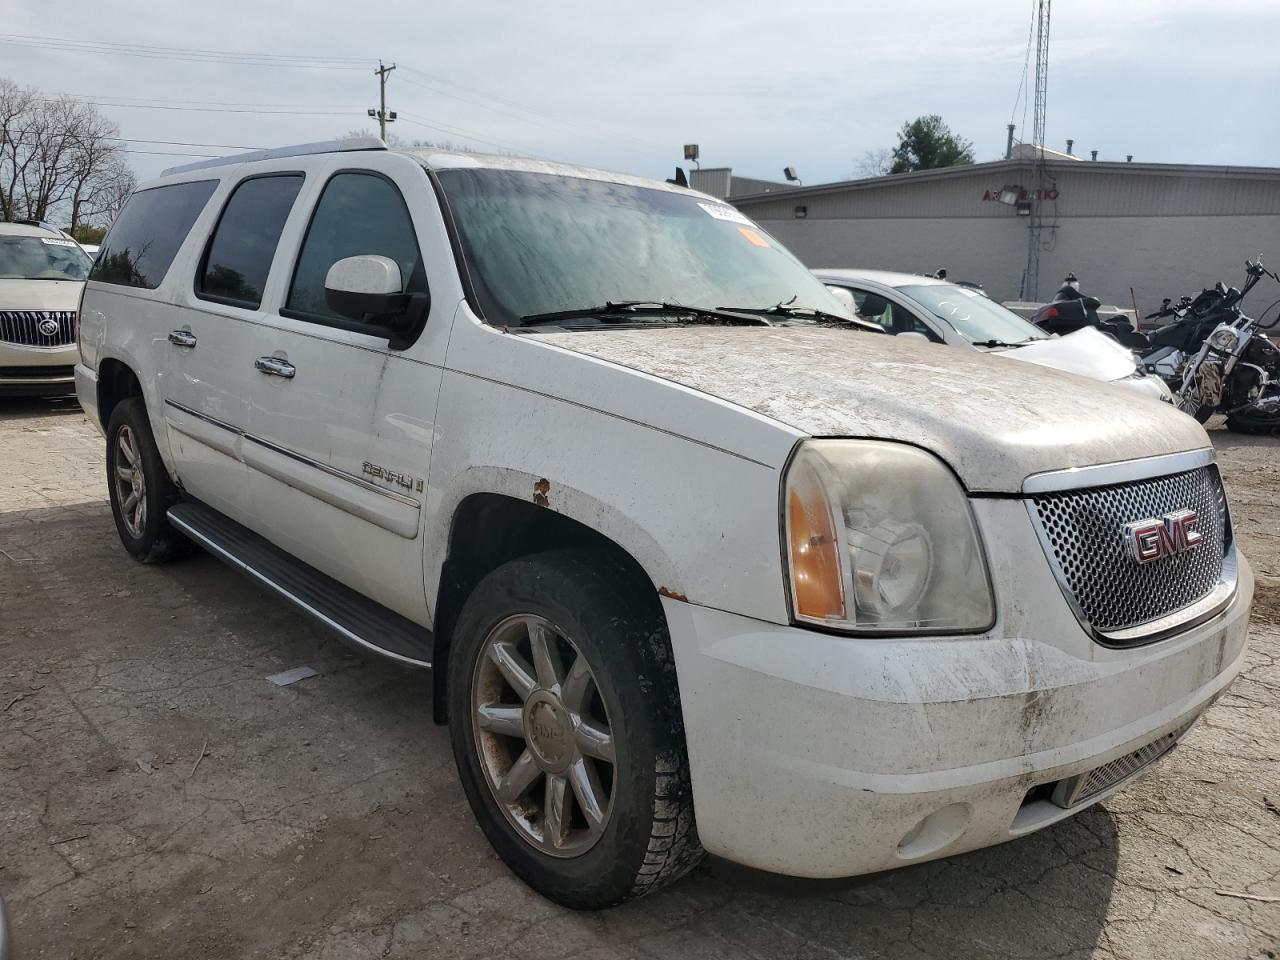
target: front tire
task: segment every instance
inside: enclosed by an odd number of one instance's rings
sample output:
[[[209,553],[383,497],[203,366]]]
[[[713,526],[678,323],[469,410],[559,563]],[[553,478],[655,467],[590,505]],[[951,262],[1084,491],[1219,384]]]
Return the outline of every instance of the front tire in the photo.
[[[113,408],[106,430],[106,466],[109,497],[118,534],[127,551],[136,559],[144,563],[163,562],[190,553],[193,545],[168,523],[167,509],[180,500],[180,494],[163,464],[152,433],[144,402],[140,397],[133,397],[120,402]]]
[[[703,851],[697,841],[682,724],[669,639],[656,597],[627,589],[625,575],[602,556],[561,551],[512,560],[486,577],[467,599],[455,629],[448,668],[448,698],[454,756],[468,801],[492,846],[515,873],[544,896],[573,909],[600,909],[646,894],[677,879],[698,863]]]

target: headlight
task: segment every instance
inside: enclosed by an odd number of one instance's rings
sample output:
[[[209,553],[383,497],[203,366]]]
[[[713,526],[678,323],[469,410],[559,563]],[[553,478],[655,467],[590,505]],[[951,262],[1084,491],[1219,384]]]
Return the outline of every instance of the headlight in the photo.
[[[1224,327],[1213,332],[1209,339],[1210,347],[1227,354],[1233,352],[1238,341],[1238,333],[1234,328]]]
[[[793,611],[797,620],[843,630],[902,633],[981,631],[994,622],[994,605],[984,556],[968,500],[955,476],[935,456],[907,444],[861,440],[817,440],[805,442],[792,459],[784,484],[784,517]]]

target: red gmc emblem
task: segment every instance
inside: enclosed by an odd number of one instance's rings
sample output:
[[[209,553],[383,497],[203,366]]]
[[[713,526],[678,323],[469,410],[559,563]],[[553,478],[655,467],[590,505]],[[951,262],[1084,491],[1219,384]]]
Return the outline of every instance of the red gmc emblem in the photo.
[[[1130,558],[1141,564],[1194,549],[1201,543],[1203,535],[1195,529],[1199,517],[1195,511],[1187,509],[1166,514],[1161,517],[1144,519],[1126,524],[1124,528],[1125,545]]]

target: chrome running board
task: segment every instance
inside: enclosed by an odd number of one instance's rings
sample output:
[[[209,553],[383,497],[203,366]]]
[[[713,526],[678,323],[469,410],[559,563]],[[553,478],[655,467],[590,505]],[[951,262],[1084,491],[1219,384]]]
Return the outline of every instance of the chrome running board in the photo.
[[[395,613],[281,550],[264,538],[203,503],[188,501],[171,506],[166,514],[173,526],[219,559],[265,585],[338,634],[341,639],[357,648],[415,668],[431,667],[432,635],[427,629]]]

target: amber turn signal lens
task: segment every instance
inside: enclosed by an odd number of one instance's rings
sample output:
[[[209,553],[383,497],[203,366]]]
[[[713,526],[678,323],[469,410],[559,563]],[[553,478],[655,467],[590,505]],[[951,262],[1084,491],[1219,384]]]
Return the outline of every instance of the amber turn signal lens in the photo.
[[[845,604],[839,552],[840,544],[833,528],[832,514],[820,482],[809,471],[809,476],[800,479],[788,492],[788,533],[790,544],[791,572],[796,615],[819,620],[845,619]]]

